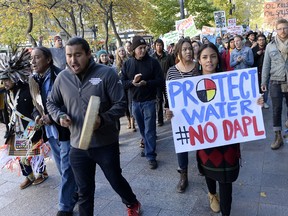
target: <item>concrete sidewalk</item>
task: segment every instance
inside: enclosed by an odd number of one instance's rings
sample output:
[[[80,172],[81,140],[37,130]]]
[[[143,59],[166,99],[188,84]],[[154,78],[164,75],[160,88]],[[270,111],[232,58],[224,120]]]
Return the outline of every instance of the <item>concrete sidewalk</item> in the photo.
[[[186,192],[182,194],[176,193],[176,185],[179,179],[179,175],[176,170],[178,165],[173,142],[170,123],[165,121],[164,126],[157,128],[157,140],[158,166],[157,170],[150,170],[146,159],[140,156],[139,140],[140,136],[138,130],[136,133],[126,129],[126,118],[121,118],[120,148],[121,154],[121,163],[124,175],[132,187],[142,205],[142,216],[197,216],[222,215],[213,213],[208,206],[207,189],[204,178],[198,175],[195,156],[195,152],[189,152],[189,186]],[[288,147],[285,146],[275,152],[270,149],[270,144],[274,138],[272,130],[272,108],[263,111],[267,135],[267,139],[241,144],[242,154],[242,166],[238,180],[234,183],[233,192],[233,199],[231,216],[288,216]],[[24,177],[3,169],[0,176],[0,216],[55,216],[57,212],[57,194],[59,183],[59,175],[52,160],[47,160],[47,169],[50,177],[41,185],[29,187],[23,190],[19,190],[19,184],[23,181]],[[104,216],[121,216],[127,215],[126,210],[119,197],[111,188],[99,167],[97,167],[96,180],[95,207],[95,215]],[[4,135],[4,126],[1,125],[0,138]],[[74,216],[79,215],[76,206]]]

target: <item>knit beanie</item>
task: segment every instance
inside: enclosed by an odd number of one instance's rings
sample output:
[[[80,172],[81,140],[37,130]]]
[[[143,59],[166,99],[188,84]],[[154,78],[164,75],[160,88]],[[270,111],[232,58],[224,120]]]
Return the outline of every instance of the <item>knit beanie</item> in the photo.
[[[59,35],[55,35],[57,36],[54,36],[54,42],[58,40],[58,39],[62,39],[61,38]]]
[[[107,54],[106,50],[100,50],[95,54],[97,55],[97,59],[99,59],[102,54],[106,54],[107,56]]]
[[[132,50],[135,50],[138,46],[143,45],[147,45],[145,39],[144,41],[143,37],[139,36],[134,36],[132,42],[132,47],[131,45]]]

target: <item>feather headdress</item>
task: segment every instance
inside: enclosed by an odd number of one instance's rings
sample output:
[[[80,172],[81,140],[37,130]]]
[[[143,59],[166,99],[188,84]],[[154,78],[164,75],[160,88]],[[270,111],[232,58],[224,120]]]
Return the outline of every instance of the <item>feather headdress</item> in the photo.
[[[25,48],[21,50],[23,51],[17,53],[8,60],[5,60],[1,59],[0,62],[0,79],[10,79],[14,82],[16,83],[20,81],[24,83],[28,82],[28,78],[32,73],[30,63],[31,54],[29,50]]]

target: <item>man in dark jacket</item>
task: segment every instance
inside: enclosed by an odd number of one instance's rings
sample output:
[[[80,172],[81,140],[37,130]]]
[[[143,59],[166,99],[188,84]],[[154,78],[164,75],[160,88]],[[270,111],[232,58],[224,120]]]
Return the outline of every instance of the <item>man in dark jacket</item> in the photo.
[[[69,127],[71,134],[71,145],[70,160],[78,188],[79,196],[79,215],[88,216],[93,215],[94,207],[95,179],[96,163],[100,166],[112,187],[120,196],[123,203],[127,205],[128,216],[135,216],[139,214],[141,204],[137,200],[129,184],[122,175],[120,166],[119,151],[119,132],[116,124],[120,117],[124,116],[126,106],[126,102],[123,87],[117,75],[112,68],[101,64],[97,64],[93,61],[89,44],[82,38],[74,37],[69,40],[66,45],[66,58],[68,67],[57,76],[50,96],[47,103],[48,110],[54,120],[64,127]],[[94,128],[93,134],[87,150],[80,149],[79,144],[80,138],[89,101],[91,96],[99,96],[101,101],[99,110],[99,114],[94,122],[91,122]],[[65,112],[61,107],[65,106]]]
[[[268,95],[268,90],[264,92],[262,92],[261,88],[261,84],[262,70],[264,57],[266,46],[266,36],[262,34],[261,34],[257,36],[257,45],[252,48],[252,50],[254,57],[254,63],[253,67],[257,67],[258,71],[258,79],[260,92],[264,93],[264,103],[263,107],[266,109],[270,108],[269,107],[268,103],[267,105]]]
[[[124,85],[124,89],[128,89],[131,91],[132,99],[132,111],[135,118],[145,145],[145,155],[149,163],[150,169],[156,169],[158,165],[156,159],[157,154],[156,153],[156,110],[155,105],[156,101],[157,87],[162,86],[164,80],[162,71],[160,65],[157,60],[149,56],[146,49],[147,44],[143,38],[139,36],[134,36],[132,43],[133,56],[124,63],[122,70],[122,75],[121,79]]]
[[[157,59],[161,67],[163,74],[163,78],[164,78],[163,82],[163,86],[157,88],[157,112],[158,122],[158,126],[162,126],[164,123],[163,110],[163,106],[164,100],[165,98],[165,103],[168,103],[165,92],[165,80],[168,69],[174,65],[175,63],[172,56],[168,54],[168,53],[164,51],[164,44],[162,40],[161,39],[157,39],[154,43],[155,51],[152,55],[153,58]]]

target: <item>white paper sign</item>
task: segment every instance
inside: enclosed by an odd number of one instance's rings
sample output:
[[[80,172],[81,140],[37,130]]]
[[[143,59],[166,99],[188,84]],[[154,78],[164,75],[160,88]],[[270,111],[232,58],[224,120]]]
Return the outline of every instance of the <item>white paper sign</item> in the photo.
[[[172,130],[176,153],[208,148],[266,138],[261,107],[256,103],[259,97],[258,76],[257,68],[245,69],[199,76],[174,80],[166,81],[169,104],[169,108],[173,113],[174,116],[171,121],[172,125]]]

